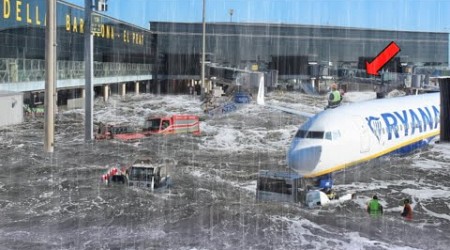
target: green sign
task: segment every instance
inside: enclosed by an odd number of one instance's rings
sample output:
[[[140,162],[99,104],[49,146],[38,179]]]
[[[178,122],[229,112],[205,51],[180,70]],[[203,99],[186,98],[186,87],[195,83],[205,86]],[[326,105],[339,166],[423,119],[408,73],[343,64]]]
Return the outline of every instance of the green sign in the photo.
[[[102,21],[102,17],[99,15],[95,13],[92,13],[91,16],[91,32],[94,33],[101,33]]]

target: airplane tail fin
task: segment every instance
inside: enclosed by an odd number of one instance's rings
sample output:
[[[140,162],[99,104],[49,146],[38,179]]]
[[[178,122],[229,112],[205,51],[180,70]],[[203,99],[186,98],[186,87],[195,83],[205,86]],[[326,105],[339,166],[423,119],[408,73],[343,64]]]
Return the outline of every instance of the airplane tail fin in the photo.
[[[257,104],[260,105],[265,105],[264,98],[264,77],[260,77],[259,87],[257,97]]]
[[[260,79],[258,92],[257,97],[257,104],[260,105],[261,105],[275,109],[289,113],[302,116],[305,117],[311,117],[315,115],[313,114],[304,112],[289,108],[278,106],[268,104],[268,105],[265,104],[264,95],[265,88],[264,85],[264,77],[261,77]]]

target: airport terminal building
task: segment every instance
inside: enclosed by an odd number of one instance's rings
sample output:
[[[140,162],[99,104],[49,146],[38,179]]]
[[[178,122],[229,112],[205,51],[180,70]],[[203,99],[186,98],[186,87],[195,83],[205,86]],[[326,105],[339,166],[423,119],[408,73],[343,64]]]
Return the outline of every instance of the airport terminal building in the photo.
[[[320,86],[320,82],[381,80],[388,75],[377,77],[368,76],[365,72],[365,62],[370,61],[390,43],[395,42],[402,50],[382,70],[410,80],[417,74],[433,76],[448,75],[449,33],[376,30],[323,26],[259,23],[206,23],[206,83],[213,84],[244,84],[249,79],[243,76],[258,73],[269,75],[268,88],[285,83],[313,82]],[[128,91],[162,93],[187,93],[188,87],[199,83],[201,71],[202,39],[202,23],[150,22],[148,30],[100,13],[101,19],[101,32],[94,35],[94,89],[98,95],[109,93],[124,94]],[[45,1],[27,0],[8,0],[0,2],[0,91],[24,93],[24,102],[42,103],[45,83],[45,20],[46,10]],[[84,8],[62,1],[57,1],[57,79],[58,105],[66,105],[69,99],[84,97]]]
[[[308,74],[308,63],[316,62],[339,68],[349,67],[364,69],[360,66],[367,60],[371,60],[391,42],[395,41],[402,50],[388,68],[393,71],[400,69],[398,63],[405,63],[418,66],[448,66],[448,33],[415,32],[401,31],[373,30],[339,27],[274,24],[222,23],[206,23],[206,53],[210,56],[212,61],[219,64],[238,68],[249,63],[258,65],[260,69],[277,69],[280,75]],[[163,59],[167,60],[178,55],[177,59],[194,58],[201,52],[201,45],[202,23],[194,23],[150,22],[150,30],[155,35],[158,53],[163,55]],[[180,68],[175,61],[175,65],[166,69],[174,73],[186,73],[187,68]]]
[[[9,0],[0,2],[0,65],[0,90],[21,92],[25,93],[24,100],[34,99],[38,103],[42,102],[45,83],[45,51],[46,1],[26,0]],[[117,83],[130,82],[149,82],[152,78],[154,57],[152,53],[152,37],[150,32],[146,29],[100,14],[102,20],[101,32],[94,35],[94,78],[95,89],[98,93],[103,85],[111,84],[111,88],[117,88]],[[84,81],[84,41],[85,25],[84,8],[58,0],[56,9],[57,35],[57,75],[58,105],[65,105],[66,100],[72,98],[78,98],[83,95]]]
[[[447,74],[449,45],[448,33],[374,30],[352,28],[304,25],[231,23],[206,23],[206,56],[210,75],[222,74],[223,78],[228,78],[236,74],[224,72],[220,69],[225,68],[260,71],[277,71],[279,81],[290,80],[310,81],[312,79],[331,79],[335,80],[355,77],[360,78],[370,78],[365,72],[365,63],[369,62],[387,46],[394,41],[402,50],[383,68],[384,72],[417,74]],[[155,38],[157,59],[156,64],[161,66],[163,77],[175,79],[180,76],[200,75],[199,60],[201,53],[202,23],[192,23],[150,22],[150,29]]]

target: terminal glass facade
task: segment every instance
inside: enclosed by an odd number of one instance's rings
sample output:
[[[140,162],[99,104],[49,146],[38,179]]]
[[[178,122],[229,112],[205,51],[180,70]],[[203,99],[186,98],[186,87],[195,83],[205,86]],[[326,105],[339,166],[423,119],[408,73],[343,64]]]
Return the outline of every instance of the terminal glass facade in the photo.
[[[45,79],[45,29],[46,1],[40,0],[2,0],[0,4],[0,51],[0,83],[39,81]],[[95,76],[99,77],[106,76],[140,74],[151,74],[151,66],[154,60],[152,52],[152,36],[148,30],[99,14],[101,18],[101,33],[94,34],[94,58]],[[57,1],[57,45],[58,79],[84,78],[84,35],[85,29],[83,8],[61,1]]]
[[[327,65],[320,69],[335,70],[348,68],[365,69],[365,61],[372,59],[391,42],[395,41],[401,49],[401,53],[385,68],[392,72],[402,72],[401,64],[420,66],[448,66],[448,33],[373,30],[339,27],[276,24],[209,23],[206,26],[206,52],[212,62],[220,65],[241,68],[256,64],[259,70],[275,69],[282,75],[309,75],[314,74],[314,69],[309,65]],[[201,54],[201,45],[202,23],[195,23],[151,22],[150,29],[157,35],[158,52],[163,65],[171,65],[166,68],[170,75],[179,72],[186,74],[197,74],[199,69],[191,69],[190,65],[186,68],[181,63],[178,68],[176,60],[181,61],[189,59],[194,63]]]

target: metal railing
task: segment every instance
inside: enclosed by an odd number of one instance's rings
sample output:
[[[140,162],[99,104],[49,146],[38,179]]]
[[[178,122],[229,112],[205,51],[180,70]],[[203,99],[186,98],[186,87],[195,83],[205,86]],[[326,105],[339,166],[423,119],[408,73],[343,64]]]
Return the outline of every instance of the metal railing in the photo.
[[[45,60],[35,59],[24,59],[4,58],[0,58],[0,83],[30,82],[37,81],[41,81],[45,80]],[[110,62],[94,62],[94,77],[106,77],[140,75],[149,75],[153,73],[153,64],[116,63]],[[59,80],[70,79],[80,79],[84,78],[84,69],[85,63],[82,61],[57,61],[57,76]]]

